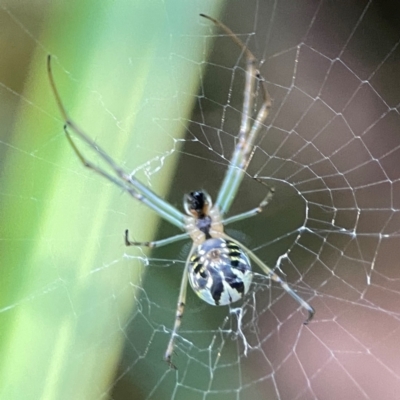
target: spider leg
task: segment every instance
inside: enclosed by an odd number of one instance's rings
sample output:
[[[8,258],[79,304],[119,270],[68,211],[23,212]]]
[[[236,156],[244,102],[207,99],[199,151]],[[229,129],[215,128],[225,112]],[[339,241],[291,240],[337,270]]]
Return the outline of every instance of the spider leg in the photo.
[[[271,105],[271,99],[264,80],[260,74],[256,67],[257,61],[255,57],[247,47],[226,25],[215,19],[203,14],[199,15],[210,20],[216,25],[222,29],[242,51],[245,55],[246,59],[246,70],[244,96],[241,123],[238,139],[227,171],[216,201],[216,205],[223,216],[228,211],[236,195],[245,173],[252,155],[255,140],[264,122],[268,116]],[[260,80],[263,102],[251,127],[250,126],[255,94],[255,81]]]
[[[147,198],[130,186],[125,183],[120,181],[101,168],[86,160],[82,154],[77,147],[69,133],[66,125],[65,124],[64,129],[67,139],[75,153],[78,157],[84,166],[88,168],[112,182],[123,190],[129,193],[132,197],[141,202],[158,213],[162,218],[176,225],[176,222],[168,213],[161,209],[157,207]],[[177,226],[183,229],[179,224]]]
[[[152,248],[164,246],[181,240],[188,239],[190,238],[189,234],[187,233],[180,234],[172,236],[168,238],[155,241],[147,242],[142,242],[130,241],[129,238],[129,232],[128,228],[125,232],[125,245],[128,246],[132,246],[147,247]]]
[[[273,280],[281,285],[282,288],[304,308],[309,312],[308,318],[303,322],[306,326],[312,319],[315,313],[315,309],[311,306],[291,289],[289,285],[285,282],[259,258],[250,250],[242,244],[236,240],[225,234],[224,233],[224,238],[232,241],[242,248],[249,256],[261,269],[261,270]]]
[[[171,362],[172,355],[174,351],[175,340],[178,331],[180,327],[185,305],[187,289],[188,277],[188,265],[191,257],[196,247],[197,246],[193,245],[189,254],[186,261],[182,277],[179,295],[178,300],[176,313],[174,325],[165,355],[164,359],[172,369],[177,369],[175,365]]]
[[[233,216],[225,219],[221,222],[225,226],[231,223],[235,222],[252,217],[262,212],[264,208],[268,205],[272,198],[274,194],[275,191],[272,187],[267,195],[259,205],[255,208],[250,210]]]
[[[134,197],[143,202],[158,213],[165,219],[174,225],[184,230],[186,225],[184,224],[185,215],[177,209],[163,200],[144,184],[134,177],[128,174],[116,164],[114,160],[99,146],[82,131],[69,116],[63,104],[60,96],[58,92],[52,72],[51,65],[51,56],[48,54],[47,63],[47,70],[50,83],[57,105],[64,120],[65,126],[70,128],[82,140],[88,144],[91,149],[95,151],[123,182],[117,183],[117,180],[100,168],[87,161],[78,150],[68,132],[67,137],[75,152],[81,160],[83,164],[129,192]],[[133,195],[134,192],[138,195]]]

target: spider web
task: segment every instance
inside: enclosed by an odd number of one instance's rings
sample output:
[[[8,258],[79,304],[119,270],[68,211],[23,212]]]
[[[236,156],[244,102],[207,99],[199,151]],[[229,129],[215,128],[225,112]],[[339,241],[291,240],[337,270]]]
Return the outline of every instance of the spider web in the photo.
[[[396,264],[399,257],[400,159],[399,75],[400,39],[397,4],[382,1],[328,2],[255,1],[229,3],[220,18],[246,43],[260,61],[260,69],[273,100],[272,110],[258,140],[246,175],[230,215],[256,207],[273,186],[276,194],[261,215],[229,226],[228,233],[248,246],[317,311],[313,321],[305,327],[306,314],[284,291],[256,269],[251,291],[243,302],[227,307],[209,307],[189,289],[185,313],[176,343],[174,362],[179,369],[171,370],[161,361],[172,329],[182,270],[188,248],[178,243],[151,252],[123,247],[123,229],[140,224],[136,216],[146,210],[116,188],[82,167],[65,142],[59,116],[50,97],[47,103],[23,92],[21,83],[0,76],[0,94],[6,105],[1,112],[4,128],[0,141],[0,151],[4,157],[3,180],[17,168],[12,157],[21,156],[27,180],[0,188],[4,205],[11,203],[30,230],[17,235],[5,224],[0,231],[3,252],[8,251],[2,275],[3,292],[13,284],[29,288],[2,295],[0,314],[7,329],[2,347],[8,350],[22,318],[30,318],[29,309],[45,308],[38,330],[30,330],[22,350],[25,358],[12,366],[3,366],[2,378],[10,377],[2,389],[11,399],[16,387],[31,385],[31,398],[52,398],[45,382],[70,382],[56,398],[169,399],[392,399],[400,397],[400,320],[400,275]],[[178,47],[195,39],[193,35],[173,29],[175,6],[161,2],[153,4],[169,23],[171,46],[166,49],[167,73],[173,74],[173,89],[163,89],[162,77],[154,76],[159,90],[148,96],[128,114],[128,119],[142,119],[155,133],[155,137],[141,139],[131,148],[140,148],[141,157],[132,164],[127,153],[114,153],[109,131],[102,132],[100,118],[108,120],[116,135],[130,135],[117,110],[96,81],[89,83],[65,66],[66,57],[59,59],[57,80],[66,79],[71,91],[89,92],[93,117],[82,123],[88,133],[120,163],[157,191],[162,171],[179,162],[172,178],[166,182],[169,202],[180,208],[184,192],[204,188],[215,198],[230,160],[240,122],[244,77],[243,57],[233,43],[213,26],[197,17],[200,12],[211,14],[211,2],[193,2],[198,13],[188,16],[188,22],[205,28],[200,37],[201,61]],[[88,336],[71,355],[72,372],[87,364],[83,378],[94,389],[89,397],[74,392],[81,378],[72,374],[63,379],[60,357],[51,344],[62,341],[83,324]],[[19,10],[0,0],[2,25],[40,49],[43,60],[50,48],[57,59],[58,50],[44,42],[39,31]],[[20,103],[35,113],[37,130],[48,119],[54,124],[45,138],[14,143],[8,132],[15,123],[10,119]],[[67,180],[54,188],[49,201],[43,196],[41,177],[29,175],[31,165],[57,172]],[[205,73],[196,89],[182,88],[175,66],[178,59]],[[180,97],[195,105],[189,121],[178,106],[174,117],[153,114],[156,104],[178,103]],[[34,275],[28,256],[20,273],[22,261],[12,258],[33,242],[37,254],[43,254],[41,276]],[[37,210],[42,205],[49,215],[67,214],[66,226],[54,221],[53,237],[44,232],[44,213]],[[93,293],[82,302],[70,283],[77,280]],[[114,222],[112,229],[84,222],[101,214]],[[168,223],[161,222],[155,235],[160,239],[178,233]],[[95,256],[79,261],[75,254],[91,240]],[[177,139],[165,127],[172,122],[186,129],[185,139]],[[113,198],[107,204],[88,194],[89,185]],[[125,62],[135,55],[135,49],[126,50],[123,44],[114,51]],[[23,41],[6,42],[5,50],[25,53]],[[114,318],[105,322],[107,330],[92,326],[109,310]],[[40,359],[45,372],[23,373]],[[72,203],[56,206],[50,201],[57,194]],[[54,149],[66,147],[67,168]],[[149,240],[140,226],[133,233],[136,240]],[[28,80],[19,61],[13,75]],[[110,76],[110,86],[122,85],[117,76]],[[160,150],[154,145],[167,137],[166,147]],[[108,376],[98,365],[112,365]],[[74,109],[74,120],[81,122],[78,109]],[[57,327],[52,317],[63,321]],[[78,193],[78,201],[68,199]],[[55,248],[61,243],[63,254]]]

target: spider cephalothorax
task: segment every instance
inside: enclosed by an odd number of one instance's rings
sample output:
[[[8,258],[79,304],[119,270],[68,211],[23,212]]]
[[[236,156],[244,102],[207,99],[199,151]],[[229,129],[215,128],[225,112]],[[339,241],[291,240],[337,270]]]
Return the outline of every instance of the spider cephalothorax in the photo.
[[[211,198],[207,192],[203,191],[194,191],[184,196],[184,208],[186,213],[198,219],[202,219],[208,216],[210,210],[212,206],[212,202]]]

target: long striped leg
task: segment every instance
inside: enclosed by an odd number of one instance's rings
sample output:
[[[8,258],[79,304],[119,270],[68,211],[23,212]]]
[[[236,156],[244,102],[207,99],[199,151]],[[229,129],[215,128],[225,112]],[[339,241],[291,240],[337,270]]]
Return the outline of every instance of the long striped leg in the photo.
[[[93,170],[114,183],[128,191],[132,196],[143,202],[158,213],[164,219],[183,230],[185,229],[185,215],[173,206],[166,202],[145,185],[133,176],[129,175],[121,168],[117,164],[107,153],[90,138],[85,134],[69,116],[64,106],[56,86],[51,67],[51,56],[48,54],[47,63],[47,70],[50,83],[57,105],[64,120],[65,125],[65,129],[69,142],[78,156],[85,166]],[[108,166],[112,169],[115,174],[122,182],[118,183],[115,178],[111,177],[108,173],[86,160],[80,152],[67,131],[67,126],[81,139],[89,145],[91,149],[99,155]]]
[[[216,201],[216,205],[220,211],[221,215],[226,214],[235,198],[240,185],[242,181],[252,154],[255,141],[259,132],[268,116],[271,105],[271,100],[264,81],[256,67],[257,60],[251,52],[245,45],[226,25],[215,19],[203,14],[199,15],[210,20],[224,31],[242,51],[245,55],[246,59],[246,71],[244,95],[241,123],[238,139],[230,164],[221,187]],[[256,80],[260,80],[263,102],[251,127],[250,127],[255,94],[255,84]]]

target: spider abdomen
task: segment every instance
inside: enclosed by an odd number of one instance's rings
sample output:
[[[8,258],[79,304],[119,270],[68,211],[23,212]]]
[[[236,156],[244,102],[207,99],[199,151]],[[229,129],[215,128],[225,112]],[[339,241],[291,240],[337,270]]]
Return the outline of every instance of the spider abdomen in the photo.
[[[203,242],[194,252],[191,258],[188,266],[189,270],[189,281],[196,294],[203,300],[212,305],[226,305],[238,301],[248,292],[252,279],[251,263],[247,255],[237,244],[232,241],[219,238],[212,238]]]

